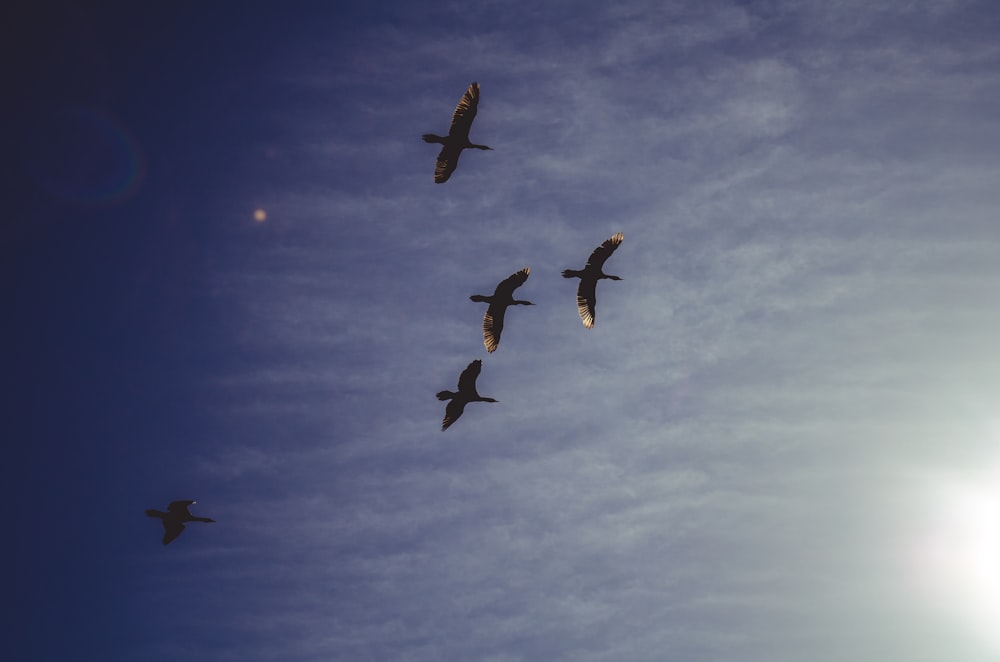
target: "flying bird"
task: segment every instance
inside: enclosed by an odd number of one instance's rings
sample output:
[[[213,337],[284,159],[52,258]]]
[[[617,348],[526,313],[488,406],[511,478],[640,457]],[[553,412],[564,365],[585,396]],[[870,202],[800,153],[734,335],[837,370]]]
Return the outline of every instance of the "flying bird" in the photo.
[[[437,393],[436,397],[440,400],[450,400],[447,406],[442,426],[442,431],[447,429],[451,425],[461,416],[467,403],[472,402],[490,402],[494,403],[499,401],[492,398],[483,397],[478,394],[476,387],[476,380],[481,370],[482,360],[475,360],[469,364],[461,374],[458,381],[458,392],[444,390]]]
[[[570,278],[577,277],[581,279],[577,292],[577,302],[579,314],[586,328],[592,328],[595,321],[596,297],[596,287],[599,279],[623,280],[617,276],[605,274],[602,269],[605,262],[619,246],[623,240],[623,233],[618,233],[604,242],[598,248],[594,250],[583,270],[564,270],[562,274],[564,278]]]
[[[483,320],[483,328],[484,344],[488,352],[492,353],[497,349],[504,323],[504,318],[507,307],[511,305],[534,305],[533,302],[513,299],[513,292],[525,282],[529,276],[531,270],[526,267],[502,281],[496,286],[493,296],[475,295],[470,296],[470,300],[477,302],[485,302],[489,304]]]
[[[492,150],[488,146],[471,143],[469,139],[469,134],[472,123],[477,113],[477,108],[479,100],[479,86],[477,82],[472,82],[458,104],[453,114],[448,135],[443,137],[435,134],[423,134],[422,139],[428,143],[438,143],[443,145],[437,157],[434,179],[435,183],[443,183],[447,181],[457,166],[462,149],[473,148],[484,150]]]
[[[170,503],[166,512],[150,509],[145,511],[148,517],[161,518],[164,529],[164,535],[162,542],[165,546],[178,537],[185,528],[184,523],[193,521],[211,523],[215,523],[214,519],[193,516],[189,510],[189,506],[197,502],[191,500],[178,500]]]

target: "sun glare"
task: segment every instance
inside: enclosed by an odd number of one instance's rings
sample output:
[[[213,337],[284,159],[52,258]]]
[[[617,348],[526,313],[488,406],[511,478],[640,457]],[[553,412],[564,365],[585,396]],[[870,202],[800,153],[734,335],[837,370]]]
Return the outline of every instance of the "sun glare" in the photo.
[[[962,476],[953,474],[935,478],[929,487],[928,507],[922,515],[911,550],[911,569],[919,589],[940,611],[950,613],[986,640],[991,647],[1000,653],[1000,461],[988,469],[981,469]]]
[[[267,212],[263,209],[259,208],[254,211],[253,216],[255,221],[260,222],[264,222],[267,218]]]

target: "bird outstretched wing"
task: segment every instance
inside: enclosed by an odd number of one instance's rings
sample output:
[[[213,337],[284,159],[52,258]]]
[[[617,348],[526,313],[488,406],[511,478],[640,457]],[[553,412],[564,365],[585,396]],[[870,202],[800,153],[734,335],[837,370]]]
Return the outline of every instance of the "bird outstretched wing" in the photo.
[[[442,431],[446,430],[451,425],[463,414],[466,400],[452,399],[446,407],[446,412],[442,424]]]
[[[467,394],[472,394],[476,393],[476,380],[481,371],[482,361],[477,359],[472,362],[464,369],[459,378],[458,383],[458,389],[460,393]]]
[[[189,506],[197,502],[193,500],[178,500],[171,502],[168,506],[168,511],[174,515],[183,516],[190,516]]]
[[[162,541],[163,546],[168,544],[178,537],[185,528],[183,524],[174,520],[165,518],[163,521],[164,531],[164,535]]]
[[[593,252],[588,260],[586,269],[594,268],[600,269],[606,261],[613,253],[623,241],[623,234],[619,232],[605,241],[596,249]]]
[[[468,137],[472,123],[477,113],[480,90],[478,82],[471,83],[454,111],[449,131],[449,137],[453,139],[458,138],[464,142]]]
[[[578,287],[577,298],[578,311],[581,319],[585,327],[589,329],[593,327],[595,321],[596,305],[596,285],[597,281],[593,279],[581,279]]]
[[[445,144],[440,151],[437,157],[434,178],[434,183],[442,183],[446,182],[457,167],[458,160],[462,149],[449,144]]]
[[[494,296],[506,298],[511,296],[516,289],[525,283],[530,274],[530,268],[526,267],[500,282],[495,289]]]
[[[483,322],[484,345],[489,353],[494,352],[498,346],[503,328],[506,306],[499,306],[491,304],[484,315]]]

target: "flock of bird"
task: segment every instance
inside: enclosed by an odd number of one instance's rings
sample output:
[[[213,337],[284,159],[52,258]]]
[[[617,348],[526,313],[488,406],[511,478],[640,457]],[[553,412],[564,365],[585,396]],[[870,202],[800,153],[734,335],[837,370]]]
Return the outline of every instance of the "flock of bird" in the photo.
[[[424,142],[443,144],[437,158],[434,179],[436,183],[445,183],[457,167],[459,157],[463,149],[474,148],[487,151],[493,148],[471,142],[469,136],[472,123],[477,113],[480,91],[478,83],[472,81],[454,111],[448,135],[423,134]],[[567,269],[562,272],[563,278],[579,278],[577,297],[578,312],[585,328],[592,328],[595,320],[597,282],[602,279],[621,280],[620,277],[603,273],[603,265],[623,241],[623,233],[617,233],[595,249],[582,270]],[[513,299],[514,291],[526,282],[530,274],[530,268],[524,268],[500,282],[491,296],[477,294],[470,297],[472,301],[490,304],[483,318],[483,338],[487,352],[491,353],[498,349],[507,308],[513,305],[535,305],[529,301]],[[437,393],[438,399],[448,402],[441,430],[446,430],[463,414],[466,404],[473,402],[498,402],[478,394],[476,380],[482,369],[482,360],[475,360],[464,369],[459,378],[457,391],[444,390]]]
[[[422,138],[425,142],[443,145],[437,156],[434,181],[439,184],[448,181],[457,166],[462,149],[492,150],[489,146],[472,143],[469,138],[472,123],[477,114],[480,91],[478,82],[472,82],[455,109],[447,136],[423,134]],[[617,276],[604,273],[603,265],[623,241],[623,234],[619,232],[606,240],[593,251],[582,270],[565,269],[562,273],[563,278],[580,278],[577,293],[577,308],[584,326],[589,329],[595,325],[596,287],[600,279],[623,280]],[[527,266],[500,282],[490,296],[478,294],[470,296],[471,301],[489,304],[482,323],[484,344],[488,353],[492,353],[498,348],[508,306],[516,305],[534,305],[531,301],[513,299],[515,290],[525,283],[531,273]],[[440,400],[448,402],[442,424],[442,431],[446,429],[462,416],[466,405],[471,402],[499,402],[492,398],[480,396],[476,387],[476,381],[482,369],[482,360],[477,359],[471,362],[459,375],[457,391],[441,390],[435,396]],[[151,509],[145,511],[149,517],[161,519],[164,529],[163,544],[167,545],[181,534],[187,522],[215,522],[209,518],[193,516],[189,510],[192,500],[180,500],[170,503],[166,512]]]

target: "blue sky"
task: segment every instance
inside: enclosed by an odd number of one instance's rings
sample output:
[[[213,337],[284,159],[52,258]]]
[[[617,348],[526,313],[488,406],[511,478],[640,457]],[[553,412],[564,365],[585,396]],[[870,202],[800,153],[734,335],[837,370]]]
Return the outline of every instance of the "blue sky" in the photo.
[[[14,13],[22,40],[10,78],[3,147],[13,158],[10,213],[3,232],[4,355],[9,455],[3,475],[14,563],[4,586],[19,614],[6,624],[13,659],[319,661],[323,660],[836,661],[980,662],[1000,656],[995,624],[1000,608],[1000,363],[995,348],[1000,319],[1000,123],[1000,12],[987,1],[621,2],[374,3],[255,8],[231,4]],[[471,139],[495,150],[467,152],[448,183],[432,184],[436,149],[419,135],[445,132],[454,106],[473,79],[483,91]],[[605,269],[625,279],[599,283],[596,327],[586,331],[576,314],[575,282],[559,277],[617,231],[625,238]],[[484,306],[467,300],[525,266],[532,274],[516,294],[537,305],[510,309],[499,350],[487,355],[480,335]],[[462,368],[482,358],[479,391],[500,403],[474,405],[445,433],[437,391],[454,388]],[[157,523],[142,514],[176,499],[197,499],[193,511],[218,523],[193,524],[166,549]]]

